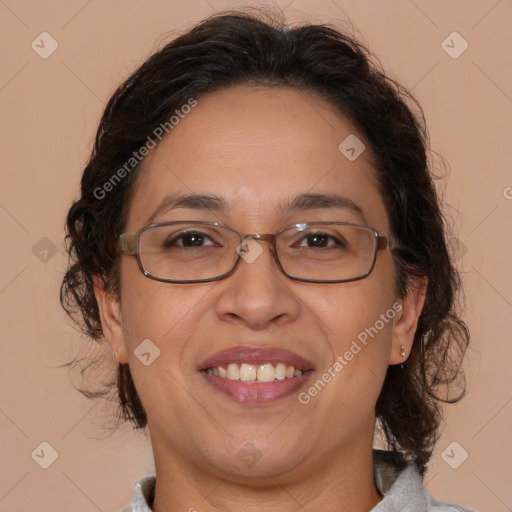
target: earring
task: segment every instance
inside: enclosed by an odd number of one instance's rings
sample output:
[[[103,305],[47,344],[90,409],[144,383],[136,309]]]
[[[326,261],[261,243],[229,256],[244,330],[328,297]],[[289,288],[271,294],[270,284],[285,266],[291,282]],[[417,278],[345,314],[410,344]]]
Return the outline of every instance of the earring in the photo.
[[[115,353],[115,357],[117,362],[119,363],[118,354],[118,350],[116,347]]]
[[[405,350],[403,346],[404,345],[399,346],[401,347],[401,351],[400,353],[401,357],[405,357],[406,355]],[[404,370],[404,365],[402,362],[400,365],[402,370]]]

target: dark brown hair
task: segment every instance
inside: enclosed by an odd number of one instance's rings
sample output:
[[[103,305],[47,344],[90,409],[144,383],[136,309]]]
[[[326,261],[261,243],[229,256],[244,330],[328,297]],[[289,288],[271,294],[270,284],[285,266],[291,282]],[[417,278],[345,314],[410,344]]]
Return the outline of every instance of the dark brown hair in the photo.
[[[428,159],[428,137],[421,108],[405,89],[387,76],[365,47],[352,37],[326,25],[302,25],[291,27],[273,17],[242,12],[226,12],[208,18],[152,55],[118,88],[108,102],[99,125],[92,154],[83,172],[80,197],[72,204],[67,217],[67,244],[70,262],[61,287],[61,304],[92,340],[101,340],[102,332],[98,308],[93,289],[93,276],[100,276],[111,293],[120,300],[118,236],[123,231],[138,165],[104,194],[97,193],[148,139],[157,127],[193,98],[238,85],[282,86],[313,92],[326,100],[350,119],[368,141],[375,161],[376,177],[389,215],[392,233],[399,241],[399,248],[393,251],[398,296],[403,297],[413,277],[429,277],[425,305],[420,317],[411,353],[403,369],[399,365],[389,366],[376,407],[376,414],[389,449],[402,451],[405,459],[413,461],[423,475],[438,436],[441,417],[440,402],[456,402],[466,393],[463,378],[460,393],[455,398],[441,397],[442,390],[462,375],[460,366],[469,341],[468,329],[458,315],[455,295],[460,283],[447,248],[446,224],[440,208]],[[119,395],[119,419],[131,421],[137,429],[147,426],[147,417],[134,385],[128,364],[118,365],[117,380],[102,390],[82,392],[92,398]]]

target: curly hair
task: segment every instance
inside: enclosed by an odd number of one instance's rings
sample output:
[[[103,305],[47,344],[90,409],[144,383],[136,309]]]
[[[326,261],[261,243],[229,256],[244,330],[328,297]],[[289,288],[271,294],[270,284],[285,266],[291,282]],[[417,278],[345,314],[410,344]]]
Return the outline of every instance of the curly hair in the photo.
[[[137,173],[138,165],[99,199],[98,191],[112,176],[113,170],[122,167],[145,142],[152,132],[190,99],[240,85],[263,85],[269,87],[287,87],[311,92],[324,99],[352,122],[370,143],[378,185],[388,212],[392,232],[400,247],[393,251],[398,296],[403,299],[414,278],[428,277],[425,304],[419,319],[410,356],[405,364],[389,366],[375,410],[388,449],[402,453],[404,460],[412,460],[423,476],[439,434],[442,417],[441,403],[458,401],[466,394],[461,364],[470,339],[468,329],[460,316],[457,293],[460,288],[460,278],[449,253],[447,237],[448,224],[441,211],[428,156],[428,135],[422,110],[410,92],[385,74],[378,62],[362,43],[330,26],[321,24],[288,25],[279,17],[230,10],[208,18],[165,45],[146,60],[112,95],[101,118],[93,149],[81,179],[81,195],[72,205],[67,215],[66,236],[69,264],[61,285],[60,300],[64,309],[92,341],[99,342],[103,335],[94,291],[94,275],[102,278],[107,290],[120,301],[119,256],[116,242],[124,227]],[[117,380],[94,392],[81,390],[88,398],[117,397],[119,419],[142,429],[147,425],[147,416],[136,390],[128,364],[118,364]],[[460,392],[454,398],[442,397],[441,388],[453,386],[461,375]]]

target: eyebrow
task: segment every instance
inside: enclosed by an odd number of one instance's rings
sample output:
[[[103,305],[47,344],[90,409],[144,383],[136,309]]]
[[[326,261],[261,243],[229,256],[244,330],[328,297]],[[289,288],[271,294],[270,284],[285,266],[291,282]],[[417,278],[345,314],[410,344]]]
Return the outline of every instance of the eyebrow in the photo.
[[[362,209],[354,202],[350,199],[340,195],[334,194],[306,193],[293,196],[283,203],[277,206],[276,210],[279,215],[286,215],[300,211],[319,209],[344,209],[360,215],[364,216]],[[172,210],[181,208],[224,213],[230,210],[229,205],[223,197],[215,195],[201,194],[193,194],[177,195],[173,194],[166,197],[148,219],[148,223],[152,223],[156,217]]]

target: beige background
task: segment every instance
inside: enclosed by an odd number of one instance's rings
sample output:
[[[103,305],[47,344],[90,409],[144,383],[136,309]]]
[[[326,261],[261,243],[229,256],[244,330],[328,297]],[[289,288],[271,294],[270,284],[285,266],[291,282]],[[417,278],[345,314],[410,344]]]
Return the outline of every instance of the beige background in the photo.
[[[1,267],[0,272],[1,385],[0,424],[2,443],[0,478],[0,511],[118,511],[130,501],[134,482],[154,469],[148,440],[126,428],[108,438],[100,428],[108,419],[106,412],[74,391],[66,371],[55,367],[70,359],[85,342],[70,325],[56,301],[65,261],[62,243],[65,213],[78,189],[79,178],[89,152],[100,113],[113,90],[152,51],[165,33],[175,34],[214,11],[244,4],[217,0],[180,0],[137,2],[133,0],[89,0],[58,1],[0,0],[0,32],[2,59],[0,70],[0,103],[3,147],[0,178]],[[425,481],[432,494],[488,512],[504,512],[512,509],[511,463],[512,394],[510,372],[512,349],[510,325],[512,310],[512,207],[511,138],[512,98],[511,45],[512,3],[508,0],[451,1],[401,0],[385,1],[370,0],[288,0],[279,4],[291,20],[310,19],[345,26],[348,15],[360,36],[380,58],[387,71],[412,89],[424,107],[434,149],[445,157],[451,166],[440,185],[447,202],[447,214],[454,222],[454,240],[466,287],[466,317],[474,337],[467,359],[468,395],[461,403],[446,410],[447,424]],[[470,46],[458,59],[451,58],[440,45],[451,32],[458,31]],[[58,49],[45,60],[30,47],[33,40],[45,30],[58,42]],[[48,469],[42,469],[30,455],[44,440],[54,448],[59,456]],[[443,459],[441,454],[454,440],[469,453],[467,460],[454,470]],[[457,461],[463,452],[456,446],[452,458]]]

